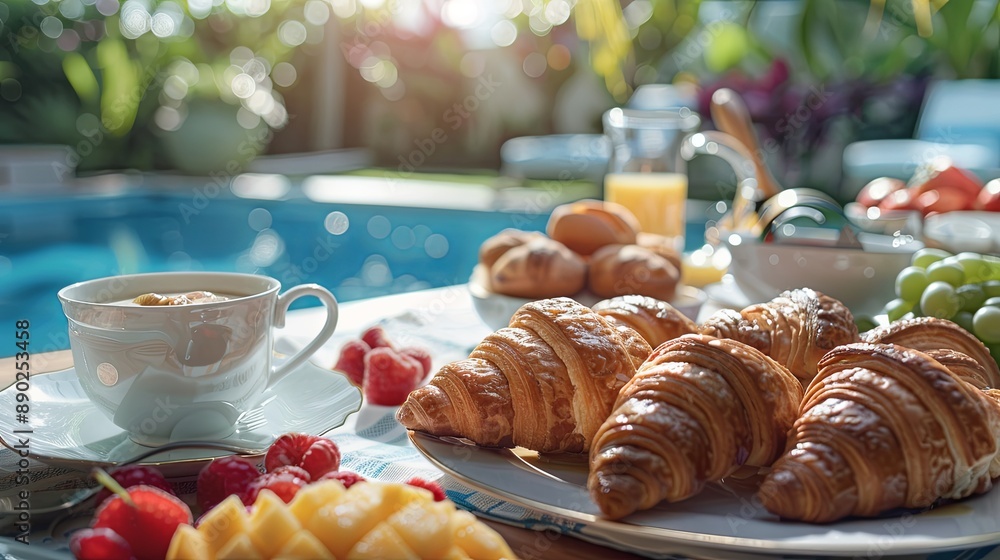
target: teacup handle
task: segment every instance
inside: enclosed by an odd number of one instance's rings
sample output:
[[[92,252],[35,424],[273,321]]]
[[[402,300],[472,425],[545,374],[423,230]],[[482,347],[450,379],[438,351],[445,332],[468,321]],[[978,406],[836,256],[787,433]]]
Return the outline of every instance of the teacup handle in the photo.
[[[322,302],[327,312],[326,320],[321,330],[312,341],[282,364],[273,367],[267,385],[272,385],[298,367],[320,348],[334,333],[338,320],[338,304],[333,294],[318,284],[303,284],[291,288],[282,294],[278,296],[273,319],[273,326],[277,328],[283,328],[285,324],[285,319],[288,308],[293,301],[303,296],[315,296]]]

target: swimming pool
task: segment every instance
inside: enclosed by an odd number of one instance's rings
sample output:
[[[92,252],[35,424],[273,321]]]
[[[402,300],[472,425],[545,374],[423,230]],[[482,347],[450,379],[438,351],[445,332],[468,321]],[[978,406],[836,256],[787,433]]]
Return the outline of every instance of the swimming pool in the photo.
[[[466,282],[477,259],[478,244],[502,228],[543,229],[547,214],[533,214],[365,205],[323,204],[306,199],[269,200],[219,196],[206,204],[197,204],[190,193],[143,192],[113,195],[5,200],[0,208],[0,330],[20,319],[30,320],[33,352],[69,348],[65,320],[55,294],[59,289],[74,282],[113,274],[181,270],[211,270],[261,273],[279,279],[285,287],[314,281],[328,288],[342,301]],[[12,356],[17,349],[0,344],[0,356]]]
[[[313,281],[330,289],[340,302],[466,282],[477,261],[479,244],[495,233],[507,227],[543,231],[550,209],[527,205],[527,210],[508,211],[462,209],[455,200],[441,200],[442,208],[316,201],[323,196],[306,196],[293,188],[279,198],[255,198],[250,190],[237,197],[229,188],[217,188],[213,196],[199,196],[198,188],[154,189],[140,186],[112,194],[4,199],[0,205],[0,332],[23,319],[30,321],[33,353],[69,348],[66,323],[55,292],[74,282],[115,274],[185,270],[210,270],[258,273],[278,278],[284,288]],[[0,341],[0,357],[15,355],[17,349]],[[687,239],[702,236],[694,223]],[[292,307],[315,304],[308,298]],[[364,200],[356,192],[348,200]],[[407,202],[404,196],[396,196],[402,205]]]

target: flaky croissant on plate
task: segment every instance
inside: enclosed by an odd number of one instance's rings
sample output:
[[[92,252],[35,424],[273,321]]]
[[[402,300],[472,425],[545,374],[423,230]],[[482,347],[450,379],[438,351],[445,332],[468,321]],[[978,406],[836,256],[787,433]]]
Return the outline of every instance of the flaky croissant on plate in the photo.
[[[893,322],[866,332],[862,338],[864,342],[894,344],[930,353],[943,364],[949,358],[934,354],[942,351],[951,350],[964,354],[982,365],[984,370],[980,376],[965,368],[961,370],[967,373],[967,380],[980,388],[992,387],[1000,389],[1000,369],[988,350],[982,342],[962,327],[948,320],[931,317],[918,317]],[[960,373],[950,363],[946,365],[956,373]]]
[[[1000,475],[1000,392],[979,390],[923,352],[895,345],[859,343],[836,348],[822,359],[818,375],[805,393],[790,450],[776,462],[758,492],[763,505],[770,511],[784,518],[812,522],[831,522],[847,516],[871,516],[896,508],[924,508],[941,499],[957,499],[989,490],[993,479]]]
[[[658,347],[623,389],[607,421],[600,427],[591,449],[588,491],[605,516],[616,519],[666,500],[674,503],[697,494],[707,482],[717,481],[735,472],[740,466],[767,467],[785,450],[786,436],[795,419],[802,392],[801,383],[781,365],[754,348],[736,341],[691,334],[665,343]]]
[[[654,349],[664,342],[683,335],[697,332],[698,328],[697,324],[665,301],[650,297],[638,295],[626,295],[600,301],[593,306],[593,310],[617,323],[626,325],[637,331]]]
[[[807,287],[783,292],[769,302],[752,305],[739,312],[731,310],[721,310],[710,317],[702,324],[700,332],[707,335],[737,340],[756,348],[785,366],[806,386],[817,373],[817,363],[826,352],[838,346],[859,341],[859,334],[851,312],[839,301]]]
[[[445,365],[427,385],[412,392],[397,413],[397,419],[406,428],[435,435],[464,437],[480,445],[506,447],[519,446],[542,452],[563,453],[580,453],[588,451],[594,434],[607,417],[620,390],[652,350],[649,344],[631,328],[613,324],[589,308],[569,298],[552,298],[524,304],[513,316],[508,327],[490,334],[474,349],[469,358]]]

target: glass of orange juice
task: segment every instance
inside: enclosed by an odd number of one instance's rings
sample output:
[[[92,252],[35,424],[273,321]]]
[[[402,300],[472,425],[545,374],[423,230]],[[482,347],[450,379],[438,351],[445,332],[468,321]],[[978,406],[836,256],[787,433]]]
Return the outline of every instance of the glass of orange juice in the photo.
[[[679,251],[684,248],[685,214],[684,210],[687,197],[688,183],[684,159],[681,155],[681,147],[686,137],[697,129],[700,123],[699,115],[684,106],[678,109],[653,111],[613,108],[604,114],[604,129],[612,144],[612,154],[604,185],[605,199],[625,206],[636,215],[643,231],[670,237]]]

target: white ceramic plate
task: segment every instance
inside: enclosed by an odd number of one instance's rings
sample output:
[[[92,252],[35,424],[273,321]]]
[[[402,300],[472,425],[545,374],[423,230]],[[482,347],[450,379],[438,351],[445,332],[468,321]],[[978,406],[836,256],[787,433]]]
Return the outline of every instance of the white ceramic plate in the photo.
[[[497,330],[508,326],[511,318],[521,306],[534,300],[498,294],[487,289],[486,272],[482,265],[477,265],[469,282],[469,291],[472,298],[475,310],[482,320],[492,329]],[[679,286],[675,298],[669,302],[673,307],[692,320],[697,320],[699,312],[707,297],[702,290],[689,286]],[[604,299],[586,291],[570,296],[584,305],[591,306]]]
[[[480,448],[452,438],[441,439],[410,432],[411,442],[433,463],[468,486],[513,503],[565,521],[564,526],[583,524],[585,534],[606,540],[614,546],[644,554],[697,554],[699,550],[729,553],[838,556],[898,555],[980,547],[1000,543],[1000,490],[923,512],[875,519],[856,519],[823,525],[782,521],[765,510],[754,496],[756,482],[748,480],[709,485],[705,491],[691,499],[675,504],[664,504],[615,522],[601,518],[585,487],[587,471],[586,461],[571,463],[540,460],[534,452]]]
[[[29,392],[31,433],[22,435],[30,439],[28,447],[31,458],[49,464],[82,470],[97,466],[109,466],[128,459],[149,448],[137,444],[90,402],[81,386],[73,368],[32,377]],[[278,436],[287,432],[302,432],[321,435],[343,424],[347,417],[361,407],[361,392],[343,375],[307,362],[265,392],[260,403],[241,418],[234,433],[223,440],[241,446],[264,449]],[[208,450],[180,449],[158,455],[141,464],[157,465],[166,476],[181,476],[196,473],[206,461],[226,453]],[[16,423],[14,414],[2,414],[0,418],[0,443],[11,449],[17,444],[18,431],[27,426]],[[17,392],[13,386],[0,392],[0,410],[15,410]]]

